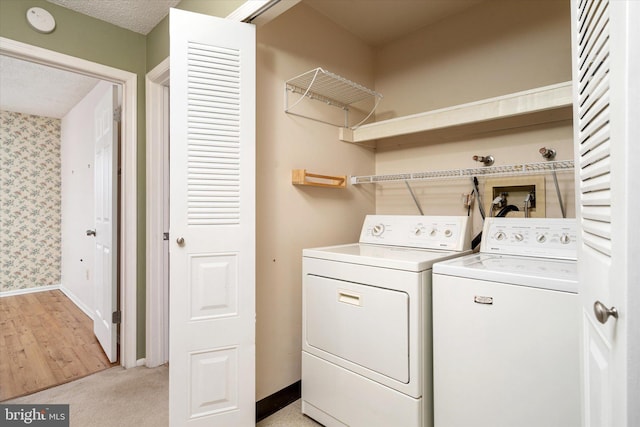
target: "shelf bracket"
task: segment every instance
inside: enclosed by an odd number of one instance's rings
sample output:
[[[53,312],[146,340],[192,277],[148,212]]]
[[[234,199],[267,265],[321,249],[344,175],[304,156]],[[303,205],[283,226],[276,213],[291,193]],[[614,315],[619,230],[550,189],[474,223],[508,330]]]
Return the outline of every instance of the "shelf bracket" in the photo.
[[[420,215],[424,215],[424,213],[420,204],[412,188],[409,183],[410,182],[406,180],[404,181],[409,192],[420,214]]]

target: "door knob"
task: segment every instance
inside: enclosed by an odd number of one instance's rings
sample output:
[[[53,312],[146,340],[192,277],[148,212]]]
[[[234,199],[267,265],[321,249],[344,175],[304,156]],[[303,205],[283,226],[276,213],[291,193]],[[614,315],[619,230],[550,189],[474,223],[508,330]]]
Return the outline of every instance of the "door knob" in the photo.
[[[184,246],[185,242],[184,238],[182,237],[178,237],[176,241],[179,246]]]
[[[86,235],[89,236],[96,236],[96,232],[95,228],[94,230],[88,229],[90,230],[86,230]]]
[[[594,312],[597,319],[600,323],[605,324],[610,316],[616,319],[618,318],[618,313],[616,307],[607,308],[604,304],[597,300],[594,304]]]

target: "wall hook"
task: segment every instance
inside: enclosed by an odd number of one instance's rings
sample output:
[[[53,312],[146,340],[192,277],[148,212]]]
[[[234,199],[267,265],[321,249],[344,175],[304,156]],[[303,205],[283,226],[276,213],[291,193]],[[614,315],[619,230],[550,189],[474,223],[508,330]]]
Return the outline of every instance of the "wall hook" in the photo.
[[[489,166],[493,165],[495,160],[493,156],[491,155],[484,156],[480,156],[474,155],[472,159],[479,162],[483,162],[484,166]]]
[[[552,148],[549,148],[543,147],[539,149],[539,153],[543,156],[542,157],[548,160],[553,160],[556,156],[556,150]]]

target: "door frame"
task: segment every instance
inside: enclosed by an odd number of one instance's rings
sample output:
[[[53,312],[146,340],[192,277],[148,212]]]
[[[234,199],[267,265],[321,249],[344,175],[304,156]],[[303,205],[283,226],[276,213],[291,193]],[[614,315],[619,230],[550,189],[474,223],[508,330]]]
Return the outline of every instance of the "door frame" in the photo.
[[[164,269],[165,251],[163,233],[167,231],[164,227],[165,193],[164,189],[165,163],[164,141],[168,140],[168,103],[165,97],[165,89],[169,83],[169,59],[168,57],[146,74],[146,210],[147,214],[146,227],[146,352],[145,363],[147,367],[154,367],[166,363],[169,357],[169,343],[168,278]]]
[[[120,305],[122,312],[122,318],[120,332],[120,364],[125,368],[135,367],[137,363],[137,315],[136,304],[137,282],[137,180],[136,176],[137,148],[137,75],[133,73],[10,39],[0,36],[0,54],[88,76],[122,85],[123,96],[122,107],[122,144],[121,163],[122,191],[120,211],[121,221],[120,244],[121,244],[120,257],[121,269],[120,274],[121,288]]]

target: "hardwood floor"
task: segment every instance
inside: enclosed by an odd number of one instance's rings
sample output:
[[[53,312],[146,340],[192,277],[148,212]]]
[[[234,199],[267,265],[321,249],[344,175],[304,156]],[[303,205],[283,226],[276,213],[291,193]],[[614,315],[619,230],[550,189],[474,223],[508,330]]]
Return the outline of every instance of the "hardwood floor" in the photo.
[[[93,321],[83,312],[60,290],[48,291],[0,298],[0,401],[28,394],[77,379],[113,366],[108,360],[93,333]]]

